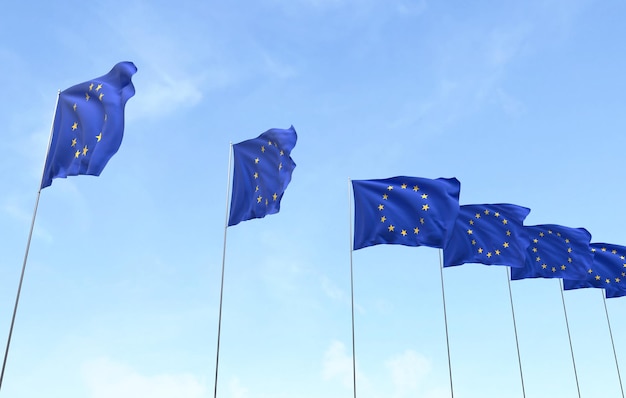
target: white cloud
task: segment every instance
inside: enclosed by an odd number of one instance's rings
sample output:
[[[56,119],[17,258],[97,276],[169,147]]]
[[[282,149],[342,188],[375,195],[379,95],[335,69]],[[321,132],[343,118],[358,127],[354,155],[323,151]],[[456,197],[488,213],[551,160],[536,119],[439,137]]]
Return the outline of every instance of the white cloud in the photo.
[[[325,380],[339,379],[345,387],[353,387],[353,371],[352,356],[346,353],[346,349],[344,344],[338,341],[333,341],[324,354],[323,371],[323,376]]]
[[[385,362],[385,366],[390,372],[395,394],[394,396],[398,398],[408,396],[413,396],[419,391],[422,381],[431,371],[431,365],[429,360],[423,356],[411,350],[406,350],[405,352]]]
[[[229,383],[229,387],[230,397],[233,398],[247,398],[249,397],[249,393],[248,389],[242,386],[238,378],[232,378]]]
[[[87,398],[135,398],[139,397],[162,398],[208,398],[208,393],[205,384],[192,375],[186,374],[164,374],[147,376],[140,374],[129,366],[106,359],[99,359],[83,364],[83,377],[88,390]],[[244,395],[232,396],[242,398]]]

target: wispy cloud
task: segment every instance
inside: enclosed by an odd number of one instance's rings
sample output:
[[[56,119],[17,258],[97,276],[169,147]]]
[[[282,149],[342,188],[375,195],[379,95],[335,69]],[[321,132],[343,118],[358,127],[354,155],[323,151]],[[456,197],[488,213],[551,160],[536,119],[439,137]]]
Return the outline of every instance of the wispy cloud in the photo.
[[[107,359],[97,359],[84,364],[82,368],[83,379],[86,385],[88,393],[87,398],[134,398],[139,397],[162,398],[204,398],[208,397],[206,386],[195,376],[188,374],[174,374],[142,375],[129,366]],[[233,398],[242,398],[246,395],[233,395]]]

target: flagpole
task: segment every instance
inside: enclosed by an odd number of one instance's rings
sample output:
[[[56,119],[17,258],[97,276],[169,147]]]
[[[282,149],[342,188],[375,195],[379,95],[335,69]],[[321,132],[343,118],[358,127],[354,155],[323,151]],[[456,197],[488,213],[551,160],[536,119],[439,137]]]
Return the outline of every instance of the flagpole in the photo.
[[[451,360],[450,351],[449,338],[447,318],[445,296],[444,283],[443,274],[443,270],[442,249],[439,250],[440,270],[441,288],[442,294],[443,308],[444,316],[445,332],[446,338],[447,354],[449,374],[451,397],[454,398],[453,385],[452,379]]]
[[[525,392],[525,388],[522,369],[521,359],[518,339],[518,335],[516,325],[516,320],[514,310],[512,295],[511,283],[510,278],[510,269],[507,265],[507,278],[509,293],[511,309],[514,331],[517,352],[519,372],[520,373],[521,385],[524,398],[526,397]]]
[[[55,104],[55,108],[53,114],[53,119],[51,125],[48,143],[43,167],[41,180],[37,194],[32,218],[26,247],[17,291],[9,330],[2,366],[0,373],[0,389],[1,389],[5,371],[12,336],[23,282],[30,247],[40,198],[46,163],[48,156],[54,127],[54,123],[60,95],[60,89],[57,94],[57,98]]]
[[[608,311],[606,303],[606,298],[604,293],[604,289],[600,289],[603,298],[604,306],[610,337],[611,342],[617,371],[619,383],[620,384],[621,394],[622,398],[624,398],[624,393],[619,367],[619,365],[616,353],[613,337],[612,331],[610,323]]]
[[[217,396],[218,373],[219,367],[219,354],[220,348],[221,326],[223,299],[225,264],[226,247],[228,223],[230,190],[230,175],[232,156],[232,141],[229,147],[229,157],[227,177],[226,204],[226,211],[224,228],[223,249],[221,273],[220,296],[219,302],[218,323],[217,339],[216,358],[215,372],[214,389],[214,398],[218,397]]]
[[[351,179],[348,179],[348,191],[349,213],[349,233],[350,273],[350,281],[351,303],[351,322],[352,344],[352,361],[353,383],[353,397],[356,398],[357,395],[356,390],[356,371],[355,348],[355,327],[354,304],[354,294],[353,271],[353,254],[352,237],[353,233],[352,226],[352,206],[350,184]]]
[[[577,372],[576,367],[573,350],[571,337],[567,314],[566,309],[564,295],[563,290],[564,292],[562,279],[559,278],[560,288],[563,306],[568,337],[573,367],[578,395],[579,398],[581,397]]]

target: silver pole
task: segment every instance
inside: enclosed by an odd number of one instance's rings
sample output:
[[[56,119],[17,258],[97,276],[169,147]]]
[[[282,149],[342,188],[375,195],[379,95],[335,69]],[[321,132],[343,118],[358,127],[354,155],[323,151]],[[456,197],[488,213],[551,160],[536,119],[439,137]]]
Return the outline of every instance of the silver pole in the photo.
[[[55,106],[46,153],[46,157],[43,168],[41,180],[36,199],[28,237],[18,286],[7,341],[2,366],[0,373],[0,390],[2,385],[12,336],[23,282],[34,227],[41,191],[41,186],[43,181],[46,163],[49,153],[54,126],[54,122],[58,105],[60,95],[60,91],[58,91]]]
[[[604,305],[607,321],[610,337],[611,342],[616,366],[621,392],[621,394],[622,398],[624,398],[624,392],[620,373],[618,360],[617,357],[614,343],[612,331],[610,323],[608,311],[606,303],[606,298],[604,293],[604,289],[600,289],[603,299]]]
[[[510,268],[506,266],[507,272],[507,277],[509,293],[511,309],[515,338],[517,352],[519,372],[520,373],[521,385],[524,398],[526,397],[525,393],[525,389],[522,369],[520,352],[517,332],[515,315],[514,310],[512,295],[511,283],[510,278]]]
[[[562,299],[564,313],[565,317],[565,321],[568,335],[569,344],[575,378],[578,395],[579,398],[581,397],[576,367],[573,350],[571,337],[565,303],[563,291],[563,284],[562,279],[559,279],[561,295]]]
[[[440,270],[441,288],[442,294],[443,308],[444,316],[445,332],[446,338],[447,354],[449,373],[450,387],[451,393],[451,397],[454,398],[451,365],[451,360],[450,351],[449,338],[447,318],[446,309],[445,294],[444,287],[443,270],[442,249],[439,250]]]
[[[352,353],[352,360],[353,382],[353,394],[354,398],[356,398],[357,394],[356,389],[356,371],[355,348],[355,327],[354,304],[354,294],[353,271],[353,258],[352,237],[353,233],[352,228],[352,208],[350,184],[350,178],[348,181],[348,191],[349,213],[349,227],[350,269],[351,310]]]
[[[227,230],[228,226],[230,189],[230,175],[232,155],[232,143],[230,143],[230,150],[229,155],[226,197],[226,212],[224,228],[223,251],[221,273],[220,298],[219,301],[218,329],[217,336],[216,361],[215,369],[214,392],[214,398],[218,397],[217,396],[218,373],[219,367],[219,355],[220,347],[221,327],[223,298],[224,283],[225,263]]]

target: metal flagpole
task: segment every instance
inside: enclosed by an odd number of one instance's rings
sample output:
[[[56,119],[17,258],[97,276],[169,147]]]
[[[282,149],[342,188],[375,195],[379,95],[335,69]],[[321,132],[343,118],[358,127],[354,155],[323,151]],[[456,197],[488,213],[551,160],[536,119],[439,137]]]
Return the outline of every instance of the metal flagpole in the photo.
[[[8,335],[1,371],[0,372],[0,389],[1,389],[5,371],[11,340],[15,322],[24,276],[33,232],[38,208],[38,205],[41,193],[41,186],[44,176],[46,163],[49,152],[54,127],[54,123],[60,95],[60,91],[58,91],[50,132],[46,155],[42,172],[42,176],[36,199],[28,237],[18,287]]]
[[[520,374],[521,384],[523,395],[524,398],[526,397],[525,393],[525,389],[522,369],[520,352],[519,347],[518,336],[517,332],[515,315],[514,310],[512,295],[511,283],[510,278],[510,268],[506,266],[507,272],[507,277],[509,293],[511,309],[515,338],[517,353],[519,370]]]
[[[563,306],[564,313],[569,342],[571,356],[572,358],[573,367],[578,395],[579,398],[581,397],[578,378],[577,373],[573,350],[571,336],[568,321],[563,290],[564,292],[562,279],[559,278],[560,287]]]
[[[217,396],[218,373],[219,367],[219,356],[220,346],[221,328],[222,310],[223,300],[224,280],[225,266],[226,244],[229,210],[230,186],[230,175],[232,156],[232,142],[230,142],[229,157],[227,177],[226,204],[226,212],[224,229],[223,250],[221,273],[220,298],[219,301],[218,326],[216,356],[214,388],[214,398],[218,397]]]
[[[354,398],[357,396],[356,389],[356,371],[355,348],[355,328],[354,305],[354,294],[353,271],[353,256],[352,237],[353,233],[352,228],[352,206],[350,184],[350,178],[348,182],[349,215],[349,235],[350,258],[350,276],[351,298],[351,323],[352,341],[352,360],[353,382],[353,394]]]
[[[608,311],[606,303],[606,298],[604,293],[604,289],[600,289],[603,299],[604,305],[607,321],[610,337],[616,366],[621,392],[621,394],[622,398],[624,398],[624,392],[620,373],[618,360],[617,357],[614,343],[612,331],[610,323]]]
[[[443,268],[442,251],[440,248],[439,252],[440,266],[440,272],[441,286],[444,315],[445,331],[446,338],[447,354],[449,373],[450,387],[451,393],[451,397],[454,398],[453,386],[452,377],[451,362],[450,351],[449,338],[447,318],[446,310],[445,293],[444,289]]]

